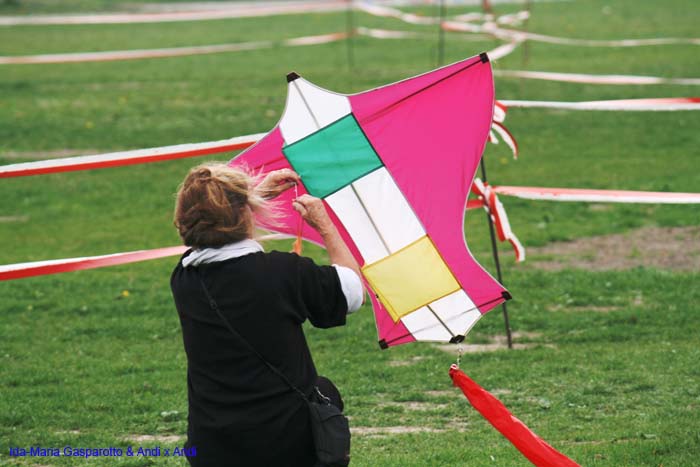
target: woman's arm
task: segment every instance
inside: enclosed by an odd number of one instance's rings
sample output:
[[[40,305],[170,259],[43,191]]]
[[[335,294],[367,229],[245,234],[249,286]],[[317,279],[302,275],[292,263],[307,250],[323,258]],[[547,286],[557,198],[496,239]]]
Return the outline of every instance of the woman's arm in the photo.
[[[293,206],[299,212],[306,222],[320,234],[325,244],[331,263],[349,268],[355,272],[358,277],[362,277],[359,265],[352,255],[349,249],[340,235],[336,227],[332,222],[327,212],[323,203],[320,199],[305,194],[295,200]]]
[[[338,270],[339,277],[342,273],[351,276],[353,271],[357,278],[341,277],[341,285],[348,301],[348,311],[351,312],[357,309],[365,300],[365,292],[359,265],[328,215],[323,202],[319,199],[306,194],[295,200],[293,206],[310,226],[319,232],[324,242],[332,264],[348,268],[351,272]]]

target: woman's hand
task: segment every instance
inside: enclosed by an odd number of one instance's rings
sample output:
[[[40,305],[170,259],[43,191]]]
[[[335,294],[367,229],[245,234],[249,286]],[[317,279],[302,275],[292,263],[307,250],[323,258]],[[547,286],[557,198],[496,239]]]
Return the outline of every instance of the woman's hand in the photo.
[[[293,170],[285,168],[285,169],[276,170],[271,172],[266,175],[262,182],[258,184],[255,188],[256,193],[265,199],[270,199],[274,198],[295,185],[300,181],[300,177]]]
[[[296,199],[293,203],[294,209],[299,212],[302,217],[308,224],[322,235],[335,227],[330,218],[321,199],[305,194]]]

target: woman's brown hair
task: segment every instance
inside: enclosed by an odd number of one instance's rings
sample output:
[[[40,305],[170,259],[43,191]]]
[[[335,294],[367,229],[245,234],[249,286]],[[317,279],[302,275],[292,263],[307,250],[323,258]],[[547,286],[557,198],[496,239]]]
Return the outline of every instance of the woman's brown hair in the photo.
[[[240,169],[229,167],[222,163],[206,163],[191,169],[178,190],[174,218],[174,223],[185,245],[198,249],[210,247],[217,248],[252,236],[254,225],[253,212],[266,213],[266,201],[254,192],[255,179]]]

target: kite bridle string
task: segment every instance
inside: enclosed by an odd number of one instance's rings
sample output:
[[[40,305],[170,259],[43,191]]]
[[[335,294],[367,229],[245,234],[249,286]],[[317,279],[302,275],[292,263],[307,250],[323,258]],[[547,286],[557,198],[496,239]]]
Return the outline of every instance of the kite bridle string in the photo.
[[[440,323],[432,324],[422,328],[398,336],[386,341],[385,340],[386,344],[390,344],[397,341],[424,331],[426,331],[438,326],[442,326],[444,325],[441,321]],[[446,324],[458,318],[471,311],[480,309],[481,307],[486,306],[493,303],[503,299],[503,297],[499,297],[477,305],[462,312],[444,321]],[[465,336],[462,333],[461,336]]]

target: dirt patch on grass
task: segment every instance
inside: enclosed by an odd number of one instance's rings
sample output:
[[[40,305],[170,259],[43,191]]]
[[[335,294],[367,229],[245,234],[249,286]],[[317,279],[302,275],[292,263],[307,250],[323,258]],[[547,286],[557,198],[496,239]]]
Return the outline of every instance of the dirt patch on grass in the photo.
[[[628,269],[643,266],[643,267],[678,271],[700,271],[700,226],[689,227],[645,227],[624,233],[578,239],[570,242],[557,242],[541,247],[528,248],[529,263],[538,268],[555,271],[567,268],[574,268],[599,271]],[[537,256],[546,256],[548,259],[538,259]]]
[[[497,388],[490,390],[490,393],[495,396],[499,396],[512,394],[512,390],[503,388]]]
[[[351,426],[351,432],[354,436],[377,437],[387,437],[396,435],[420,433],[433,433],[458,432],[465,432],[469,430],[469,423],[462,420],[454,420],[447,423],[442,427],[438,428],[423,426],[400,426],[378,427],[355,427]]]
[[[426,402],[417,402],[406,402],[401,404],[402,406],[411,411],[426,411],[443,409],[447,407],[447,404],[441,404]]]
[[[378,407],[393,407],[400,408],[404,409],[408,411],[425,411],[438,410],[446,408],[449,404],[445,404],[428,402],[408,401],[410,402],[382,402],[378,403]]]
[[[641,438],[641,439],[645,439],[643,435],[642,437],[638,438],[616,438],[608,440],[562,440],[558,441],[558,444],[565,445],[601,445],[605,444],[626,443],[637,441]]]
[[[424,357],[420,356],[414,356],[407,360],[393,360],[388,362],[388,365],[392,367],[401,367],[410,366],[424,359]]]
[[[609,313],[615,311],[621,310],[623,308],[619,306],[566,306],[559,304],[548,306],[546,309],[551,312],[559,312],[563,311],[570,312],[582,312],[605,313]]]
[[[459,391],[456,389],[452,390],[435,390],[425,391],[424,394],[430,397],[434,397],[436,398],[453,396],[456,391]]]
[[[386,436],[417,433],[438,433],[446,430],[428,427],[404,426],[389,426],[387,427],[351,427],[351,432],[353,435],[366,436]]]
[[[185,437],[178,435],[132,435],[125,438],[126,440],[135,442],[144,443],[156,442],[165,443],[176,443],[184,441]]]
[[[24,223],[29,221],[29,216],[24,215],[22,216],[0,216],[0,223]]]
[[[508,348],[506,335],[497,335],[489,338],[489,342],[485,343],[462,343],[462,354],[492,352]],[[538,333],[512,332],[513,344],[513,349],[518,350],[523,350],[539,346],[554,347],[552,344],[543,344],[539,342],[517,342],[520,340],[537,341],[542,335]],[[435,344],[434,347],[444,351],[453,355],[457,355],[459,346],[455,344]]]

